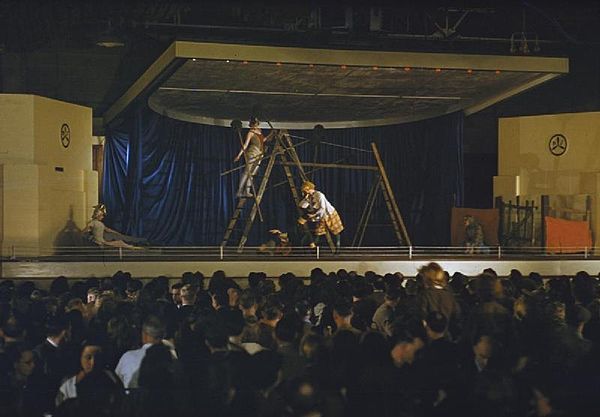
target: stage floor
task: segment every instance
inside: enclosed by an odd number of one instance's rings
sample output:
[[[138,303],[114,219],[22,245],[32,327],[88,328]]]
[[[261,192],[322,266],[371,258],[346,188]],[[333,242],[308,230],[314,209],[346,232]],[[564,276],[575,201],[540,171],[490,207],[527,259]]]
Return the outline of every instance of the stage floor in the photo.
[[[476,276],[487,268],[492,268],[501,276],[507,276],[511,269],[518,269],[524,274],[537,272],[545,276],[573,275],[579,271],[586,271],[594,276],[600,272],[600,257],[587,254],[557,255],[492,251],[485,255],[467,255],[457,250],[419,250],[407,248],[375,248],[345,249],[337,256],[328,251],[307,251],[289,256],[258,254],[250,248],[245,253],[239,254],[233,249],[226,251],[216,248],[155,248],[142,251],[120,251],[116,249],[98,251],[54,254],[47,256],[26,256],[22,254],[4,258],[1,264],[1,277],[5,279],[52,279],[61,275],[68,278],[109,277],[119,270],[129,272],[135,278],[149,278],[163,275],[177,279],[182,273],[199,271],[209,278],[215,270],[223,270],[229,277],[244,278],[251,272],[264,272],[270,277],[276,277],[288,271],[302,277],[308,277],[312,268],[322,268],[326,273],[343,269],[363,274],[369,270],[381,274],[399,272],[407,276],[414,276],[421,265],[434,260],[450,273],[459,272],[469,276]]]

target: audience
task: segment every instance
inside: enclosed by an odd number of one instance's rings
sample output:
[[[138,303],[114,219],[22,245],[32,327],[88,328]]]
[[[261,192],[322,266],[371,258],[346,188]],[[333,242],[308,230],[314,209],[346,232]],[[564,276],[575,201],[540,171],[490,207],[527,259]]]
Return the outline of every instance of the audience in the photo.
[[[574,277],[542,278],[538,273],[525,276],[515,269],[505,278],[488,269],[473,279],[457,273],[450,278],[437,263],[423,265],[416,277],[368,272],[364,276],[342,269],[329,275],[316,268],[306,281],[286,273],[273,282],[262,273],[250,273],[244,290],[222,271],[215,272],[206,286],[202,274],[185,273],[173,286],[165,276],[141,281],[120,270],[111,279],[70,282],[61,276],[46,291],[30,282],[0,281],[0,414],[15,416],[196,416],[402,416],[413,417],[446,416],[596,416],[600,409],[600,280],[581,271]]]

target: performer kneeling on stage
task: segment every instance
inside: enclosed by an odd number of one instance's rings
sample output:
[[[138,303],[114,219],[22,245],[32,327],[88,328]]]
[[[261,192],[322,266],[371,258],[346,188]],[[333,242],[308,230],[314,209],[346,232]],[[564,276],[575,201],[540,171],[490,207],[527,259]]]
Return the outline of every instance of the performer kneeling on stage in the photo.
[[[315,248],[318,244],[321,236],[325,235],[327,230],[335,237],[336,253],[340,249],[340,235],[344,228],[341,218],[334,207],[327,199],[323,193],[315,189],[315,184],[309,181],[305,181],[301,189],[304,197],[299,204],[300,208],[304,210],[304,215],[298,219],[298,223],[303,224],[309,222],[314,228],[315,241],[310,246]]]
[[[485,245],[484,240],[484,231],[482,225],[471,215],[464,215],[465,235],[465,239],[464,244],[466,248],[465,253],[470,254],[481,253],[483,250]]]
[[[108,246],[132,249],[143,249],[139,247],[126,242],[126,241],[139,244],[148,244],[147,240],[144,238],[138,238],[124,235],[104,225],[103,220],[106,215],[106,208],[104,204],[98,204],[94,209],[92,219],[88,224],[84,232],[88,234],[89,239],[94,243],[100,246]]]

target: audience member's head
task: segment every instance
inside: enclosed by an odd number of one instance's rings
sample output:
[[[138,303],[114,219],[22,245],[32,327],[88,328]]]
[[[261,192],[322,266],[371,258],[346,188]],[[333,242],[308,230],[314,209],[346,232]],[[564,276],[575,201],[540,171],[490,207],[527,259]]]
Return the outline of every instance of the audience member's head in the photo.
[[[213,319],[207,321],[204,332],[205,336],[205,341],[208,348],[213,352],[227,349],[228,337],[226,328],[218,321]]]
[[[472,340],[472,348],[474,360],[477,368],[480,372],[487,368],[489,361],[494,353],[494,340],[491,335],[489,335],[482,333],[480,333],[475,335]]]
[[[221,316],[221,319],[224,327],[229,338],[234,338],[240,336],[244,330],[245,322],[242,312],[238,309],[226,309]]]
[[[87,290],[87,303],[90,304],[94,304],[99,297],[100,295],[100,291],[98,287],[92,287]]]
[[[212,305],[215,310],[218,310],[224,308],[228,308],[229,306],[229,299],[228,295],[226,291],[216,291],[218,292],[212,294]]]
[[[487,274],[481,274],[478,278],[476,282],[476,287],[477,295],[481,303],[491,302],[496,300],[501,297],[503,291],[502,286],[499,279],[495,276]]]
[[[239,306],[245,316],[252,316],[256,315],[257,303],[255,295],[253,291],[249,289],[242,291],[240,298]]]
[[[435,311],[431,311],[426,317],[424,321],[424,325],[427,331],[428,338],[431,340],[436,340],[445,336],[448,324],[448,320],[443,313]]]
[[[333,318],[335,323],[338,328],[342,327],[349,326],[353,315],[353,310],[352,305],[349,301],[341,300],[334,305],[333,312]]]
[[[87,375],[95,369],[104,369],[104,362],[102,354],[102,341],[95,339],[88,339],[80,344],[77,367],[77,372],[83,375]]]
[[[22,342],[12,344],[6,348],[6,353],[12,366],[9,372],[12,371],[15,378],[19,381],[26,381],[28,377],[32,375],[36,365],[35,358],[32,348],[23,342]]]
[[[391,287],[386,290],[384,298],[385,303],[392,307],[396,307],[398,304],[401,298],[402,292],[400,288],[396,287]]]
[[[186,284],[181,287],[180,291],[180,295],[182,303],[182,305],[194,305],[196,301],[197,295],[197,288],[193,286],[190,284]]]
[[[265,305],[261,311],[261,316],[263,322],[275,327],[278,321],[281,319],[282,315],[281,307],[275,302],[270,302]]]
[[[160,343],[165,336],[166,332],[166,328],[165,324],[162,320],[155,316],[148,316],[144,321],[142,325],[142,342],[145,344],[156,344]]]
[[[69,286],[67,278],[64,276],[60,276],[55,279],[52,282],[50,286],[50,294],[53,296],[57,297],[69,291]]]
[[[390,353],[393,362],[396,367],[401,367],[407,364],[411,364],[414,362],[416,354],[425,344],[425,338],[423,335],[423,331],[418,329],[418,324],[411,322],[396,325],[392,335],[392,345]]]
[[[423,278],[424,284],[427,288],[442,288],[446,287],[447,283],[446,276],[444,271],[442,267],[438,264],[434,262],[430,262],[430,263],[419,268],[419,275]]]
[[[239,300],[241,292],[241,290],[237,288],[230,288],[227,290],[228,300],[228,306],[231,308],[237,308],[239,304]]]
[[[180,306],[182,302],[181,295],[180,293],[181,289],[184,285],[181,281],[172,285],[171,288],[170,292],[172,301],[174,305],[179,306]]]
[[[64,315],[58,315],[60,316],[51,317],[47,320],[46,325],[46,336],[51,339],[54,344],[59,345],[63,343],[68,340],[69,326],[68,321]]]
[[[308,362],[313,363],[317,363],[326,360],[327,352],[324,337],[316,334],[310,333],[303,337],[300,344],[300,353]]]
[[[277,322],[275,329],[275,334],[276,338],[279,342],[286,343],[295,343],[300,335],[300,333],[302,330],[302,323],[298,317],[294,315],[287,315]]]

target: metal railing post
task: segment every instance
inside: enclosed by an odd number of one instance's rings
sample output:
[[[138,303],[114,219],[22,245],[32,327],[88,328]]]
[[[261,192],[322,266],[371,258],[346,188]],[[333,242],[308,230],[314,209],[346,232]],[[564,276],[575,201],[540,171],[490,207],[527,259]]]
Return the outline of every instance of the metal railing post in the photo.
[[[122,260],[123,258],[123,252],[121,247],[119,247],[118,250],[119,256],[119,260]]]
[[[588,249],[587,245],[584,249],[584,259],[587,259],[588,257]]]
[[[412,261],[413,255],[413,249],[412,245],[410,246],[409,247],[409,259],[411,259]]]
[[[497,258],[500,259],[501,259],[502,255],[501,248],[501,246],[498,246],[497,253]]]
[[[318,246],[316,246],[316,259],[319,260],[320,258],[320,247]]]
[[[223,246],[220,246],[220,260],[223,260],[224,258],[224,250]]]

